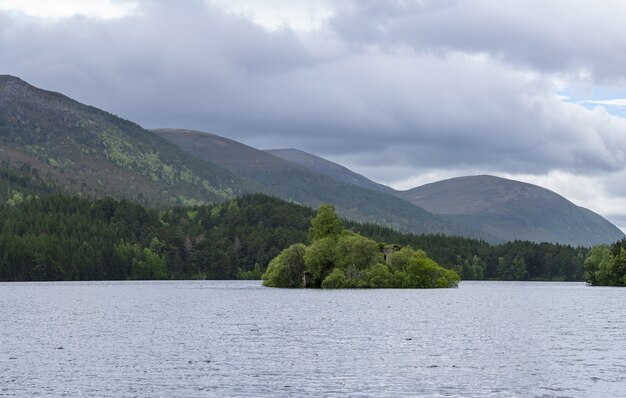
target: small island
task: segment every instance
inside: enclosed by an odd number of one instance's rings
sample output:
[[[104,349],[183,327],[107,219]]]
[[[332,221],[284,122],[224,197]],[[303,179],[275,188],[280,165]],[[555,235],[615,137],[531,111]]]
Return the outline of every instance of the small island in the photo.
[[[396,245],[388,245],[376,242],[351,231],[344,229],[341,220],[336,216],[334,207],[330,205],[322,205],[317,211],[316,216],[312,219],[308,237],[311,243],[307,246],[301,243],[292,245],[283,251],[269,263],[267,270],[263,275],[263,285],[268,287],[307,288],[447,288],[457,287],[460,280],[458,273],[441,266],[427,256],[424,251]]]
[[[584,275],[586,281],[593,286],[617,286],[621,287],[626,286],[626,239],[623,239],[610,246],[604,245],[598,245],[593,247],[590,251],[584,263],[585,274]]]

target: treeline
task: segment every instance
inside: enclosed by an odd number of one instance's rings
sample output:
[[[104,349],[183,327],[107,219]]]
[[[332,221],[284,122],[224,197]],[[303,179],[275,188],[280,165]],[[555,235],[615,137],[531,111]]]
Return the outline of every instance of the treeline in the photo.
[[[307,234],[314,213],[312,209],[259,194],[245,196],[218,204],[164,209],[147,208],[132,202],[109,199],[86,199],[63,195],[42,196],[7,189],[0,207],[0,281],[32,280],[65,280],[176,279],[202,278],[211,279],[259,279],[271,260],[284,249],[296,243],[308,243]],[[403,234],[384,227],[345,222],[346,228],[376,241],[406,246],[425,251],[429,257],[446,268],[453,269],[465,279],[552,280],[582,280],[587,249],[560,245],[515,242],[494,246],[477,240],[439,235],[421,235]],[[30,184],[27,177],[22,186]],[[12,176],[0,176],[0,181]]]
[[[27,196],[17,203],[6,204],[0,210],[0,281],[34,280],[96,280],[188,278],[225,279],[260,277],[262,268],[283,249],[293,243],[306,241],[307,228],[314,211],[267,196],[251,195],[217,205],[163,210],[150,209],[131,202],[109,199],[92,200],[60,195],[41,197]]]

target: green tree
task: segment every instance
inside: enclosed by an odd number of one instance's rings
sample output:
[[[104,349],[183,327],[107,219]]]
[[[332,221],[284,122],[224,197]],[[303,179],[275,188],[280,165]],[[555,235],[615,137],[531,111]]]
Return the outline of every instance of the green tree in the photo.
[[[336,266],[346,270],[362,270],[374,264],[383,262],[383,255],[379,249],[378,245],[375,241],[353,233],[347,233],[341,235],[337,243],[335,256],[336,260]]]
[[[237,279],[242,280],[261,280],[262,278],[263,273],[261,270],[260,266],[257,262],[253,268],[254,269],[249,271],[245,271],[241,268],[238,269],[237,275]]]
[[[335,289],[346,288],[350,287],[347,280],[346,276],[343,270],[336,267],[323,281],[321,287],[327,289]]]
[[[262,277],[264,286],[275,287],[300,287],[302,284],[302,280],[305,270],[305,258],[306,246],[302,244],[295,244],[286,249],[271,261]]]
[[[424,251],[420,250],[415,250],[405,247],[392,255],[391,264],[398,274],[397,279],[402,282],[402,287],[415,288],[457,287],[461,277],[455,272],[444,268],[440,266],[433,260],[428,257]]]
[[[332,271],[336,264],[336,242],[331,235],[315,240],[306,250],[304,257],[306,268],[312,275],[313,286],[320,287],[322,282]]]
[[[319,239],[326,238],[326,237],[337,238],[342,231],[343,226],[341,220],[335,215],[335,209],[332,205],[324,204],[319,207],[315,216],[311,221],[311,225],[308,236],[309,241],[313,242]]]
[[[513,279],[518,281],[525,280],[528,274],[525,261],[522,257],[515,257],[511,264],[511,274]]]
[[[141,258],[133,258],[132,263],[131,279],[144,280],[150,280],[165,279],[168,277],[165,259],[148,248],[144,248]]]
[[[479,280],[485,279],[484,278],[484,273],[485,265],[482,259],[476,255],[475,254],[472,258],[472,266],[474,275],[474,279]]]
[[[382,263],[376,263],[367,268],[364,273],[365,286],[371,288],[387,288],[394,287],[395,283],[394,276],[388,266]]]
[[[621,247],[619,253],[613,257],[612,265],[613,276],[611,279],[611,285],[616,286],[626,286],[626,249],[623,247]]]
[[[605,245],[597,245],[592,248],[584,262],[584,268],[585,270],[584,277],[587,282],[592,285],[607,285],[609,281],[609,277],[612,266],[612,256],[609,247]]]
[[[622,240],[609,247],[602,245],[594,246],[590,251],[584,263],[585,271],[585,278],[591,285],[604,286],[626,286],[626,240]]]

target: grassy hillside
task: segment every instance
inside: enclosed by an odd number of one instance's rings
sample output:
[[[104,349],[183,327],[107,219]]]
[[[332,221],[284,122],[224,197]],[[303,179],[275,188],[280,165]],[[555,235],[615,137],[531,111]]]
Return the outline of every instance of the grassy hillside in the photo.
[[[189,156],[178,147],[133,123],[101,110],[77,102],[60,94],[38,89],[17,78],[5,75],[0,77],[0,160],[4,161],[5,165],[18,168],[25,164],[59,188],[71,192],[97,196],[111,195],[135,200],[149,204],[187,204],[220,200],[249,191],[262,189],[215,165]]]

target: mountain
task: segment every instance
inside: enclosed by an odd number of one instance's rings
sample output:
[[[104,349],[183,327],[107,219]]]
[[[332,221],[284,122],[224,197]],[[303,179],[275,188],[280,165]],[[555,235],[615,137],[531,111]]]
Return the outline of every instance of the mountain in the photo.
[[[373,181],[340,165],[322,158],[297,149],[270,149],[265,152],[299,165],[316,172],[330,177],[338,181],[363,188],[386,193],[394,193],[395,191],[391,188]]]
[[[563,197],[547,189],[527,183],[486,175],[453,178],[425,185],[403,192],[398,192],[399,196],[434,213],[479,229],[487,234],[500,237],[505,240],[528,240],[538,242],[554,242],[575,245],[588,245],[614,242],[625,237],[624,233],[608,221],[590,210],[577,206]]]
[[[131,199],[150,204],[185,204],[221,200],[246,192],[260,191],[264,189],[214,164],[191,157],[177,146],[136,124],[96,108],[82,104],[61,94],[36,88],[14,76],[0,75],[0,159],[3,169],[17,169],[27,167],[29,175],[46,180],[46,184],[55,186],[59,190],[93,196],[112,196]]]
[[[623,232],[601,216],[587,209],[575,205],[558,194],[541,187],[512,180],[489,176],[461,177],[429,184],[406,191],[397,191],[374,182],[335,163],[299,150],[281,149],[267,152],[301,165],[312,170],[349,184],[379,191],[384,190],[458,224],[466,225],[469,229],[478,230],[491,242],[522,240],[589,246],[600,243],[611,243],[624,238]]]
[[[354,186],[251,147],[213,134],[187,130],[173,129],[154,129],[156,134],[178,145],[199,159],[211,161],[237,174],[242,178],[253,181],[264,186],[272,193],[281,198],[316,208],[323,203],[332,203],[340,216],[353,220],[363,222],[371,222],[391,227],[401,231],[420,233],[441,233],[486,238],[493,238],[473,231],[470,227],[459,225],[444,218],[436,216],[415,205],[390,194]]]
[[[582,245],[613,242],[625,237],[621,231],[597,214],[573,204],[555,193],[536,186],[489,176],[462,177],[430,184],[403,192],[396,192],[324,159],[295,150],[273,150],[268,153],[216,135],[184,130],[145,130],[136,124],[54,92],[38,89],[13,76],[0,75],[0,200],[18,203],[24,195],[44,195],[54,192],[64,192],[96,197],[111,196],[153,205],[189,204],[218,201],[250,192],[264,193],[313,207],[323,203],[333,203],[342,217],[363,222],[372,222],[408,232],[470,236],[494,242],[524,239]]]
[[[238,172],[257,171],[299,169],[295,164],[233,140],[220,136],[214,134],[182,129],[153,129],[152,132],[173,143],[183,148],[188,152],[196,156],[210,161],[232,171]]]

